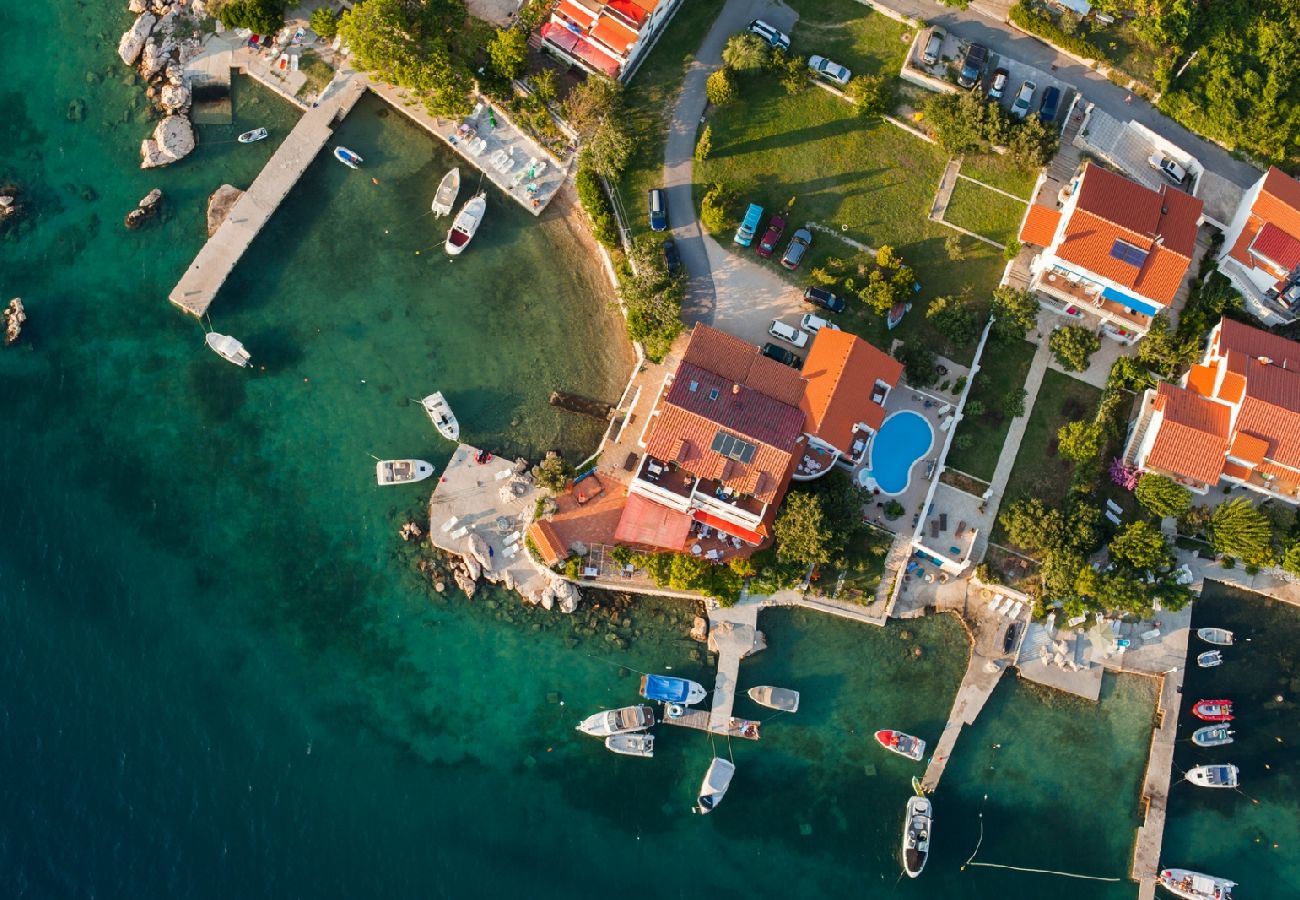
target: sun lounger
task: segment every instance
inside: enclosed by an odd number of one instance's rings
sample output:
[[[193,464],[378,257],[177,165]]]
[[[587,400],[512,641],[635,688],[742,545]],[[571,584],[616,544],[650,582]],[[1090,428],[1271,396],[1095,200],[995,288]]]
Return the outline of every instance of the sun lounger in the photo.
[[[448,532],[457,525],[459,521],[457,517],[453,516],[446,521],[441,528],[442,533]]]
[[[1155,628],[1143,633],[1140,637],[1144,642],[1150,642],[1160,637],[1162,631],[1158,628]]]
[[[954,536],[956,538],[961,538],[967,527],[967,523],[963,520],[957,524]]]
[[[498,481],[508,478],[512,475],[512,468],[505,468],[495,474],[494,479]]]
[[[1119,526],[1122,522],[1121,518],[1108,510],[1105,513],[1105,518],[1113,524]]]
[[[507,546],[517,543],[522,537],[522,532],[517,530],[506,537],[505,542]]]
[[[947,517],[946,513],[941,513],[939,517],[939,529],[942,533],[947,530]]]
[[[519,551],[520,544],[509,544],[503,551],[503,556],[511,560]]]
[[[468,534],[469,530],[468,526],[463,526],[451,533],[450,537],[453,539],[459,539],[464,537]]]
[[[1010,612],[1010,617],[1014,619],[1020,616],[1024,608],[1024,602],[1017,599],[1014,603]]]
[[[588,566],[583,568],[582,575],[585,578],[594,578],[598,576],[599,572],[597,568]]]
[[[1106,501],[1106,507],[1117,515],[1122,515],[1124,510],[1112,500],[1108,498]]]

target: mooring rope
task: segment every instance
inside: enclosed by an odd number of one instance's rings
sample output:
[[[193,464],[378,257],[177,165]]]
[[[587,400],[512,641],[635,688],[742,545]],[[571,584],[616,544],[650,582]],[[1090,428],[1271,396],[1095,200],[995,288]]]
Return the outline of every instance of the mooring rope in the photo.
[[[1056,875],[1078,879],[1108,882],[1118,882],[1122,880],[1117,877],[1108,877],[1085,875],[1060,871],[981,862],[967,863],[974,866],[997,868],[1024,872]]]

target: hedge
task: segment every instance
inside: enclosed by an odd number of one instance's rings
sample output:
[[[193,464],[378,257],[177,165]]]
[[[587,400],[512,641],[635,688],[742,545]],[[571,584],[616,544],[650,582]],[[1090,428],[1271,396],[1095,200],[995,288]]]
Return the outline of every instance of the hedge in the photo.
[[[579,200],[584,211],[591,222],[593,235],[599,243],[609,248],[615,248],[619,245],[617,225],[612,207],[598,176],[590,168],[580,167],[575,179]]]
[[[1061,29],[1050,15],[1027,5],[1024,0],[1020,0],[1010,11],[1009,20],[1024,30],[1036,35],[1070,52],[1091,60],[1105,60],[1103,52],[1088,40],[1078,35],[1069,33]]]

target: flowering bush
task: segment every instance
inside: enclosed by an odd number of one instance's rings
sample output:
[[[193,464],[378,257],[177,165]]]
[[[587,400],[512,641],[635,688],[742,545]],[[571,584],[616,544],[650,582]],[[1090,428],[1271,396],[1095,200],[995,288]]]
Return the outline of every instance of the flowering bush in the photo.
[[[1113,483],[1128,491],[1133,491],[1138,483],[1140,472],[1137,467],[1126,463],[1119,457],[1113,459],[1109,469],[1109,474]]]

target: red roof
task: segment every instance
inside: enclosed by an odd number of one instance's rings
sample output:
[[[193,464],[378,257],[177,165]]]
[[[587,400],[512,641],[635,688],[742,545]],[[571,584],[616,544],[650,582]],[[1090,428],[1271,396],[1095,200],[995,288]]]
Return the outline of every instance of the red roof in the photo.
[[[636,42],[639,36],[637,31],[613,16],[602,13],[590,33],[591,38],[609,48],[620,56],[626,56],[627,52]]]
[[[1230,351],[1236,351],[1250,358],[1267,358],[1275,365],[1300,372],[1300,343],[1225,317],[1219,324],[1214,343],[1215,356],[1228,356]],[[1231,371],[1240,370],[1230,366]]]
[[[815,336],[802,370],[807,385],[800,404],[806,418],[805,431],[845,453],[850,452],[855,424],[861,423],[878,431],[884,419],[884,408],[872,399],[875,382],[882,381],[891,389],[897,386],[903,374],[902,364],[874,346],[847,332],[823,328]]]
[[[630,0],[609,0],[607,7],[610,11],[620,15],[639,29],[649,16],[647,11]]]
[[[1250,245],[1250,252],[1256,256],[1275,264],[1287,275],[1300,264],[1300,240],[1284,231],[1271,223],[1266,222]]]
[[[566,559],[568,555],[568,548],[563,545],[550,522],[545,520],[536,520],[528,527],[528,536],[532,539],[544,561],[548,565],[553,565]]]
[[[751,344],[739,338],[705,325],[697,324],[693,330],[683,360],[730,381],[746,385],[768,396],[793,406],[798,406],[805,391],[804,379],[792,368],[765,357]]]
[[[741,539],[753,545],[760,545],[764,539],[762,532],[743,528],[728,520],[710,514],[701,510],[697,509],[692,511],[692,518],[696,521],[709,525],[724,533]]]
[[[1185,477],[1206,484],[1216,484],[1223,469],[1228,442],[1229,408],[1183,388],[1165,382],[1158,385],[1155,409],[1163,413],[1158,432],[1144,463],[1146,467]]]
[[[1255,268],[1257,260],[1251,254],[1252,246],[1265,229],[1279,232],[1293,239],[1300,239],[1300,183],[1275,167],[1271,167],[1262,180],[1260,191],[1251,207],[1249,215],[1241,233],[1229,251],[1231,257],[1248,268]],[[1273,252],[1285,253],[1280,237],[1270,236],[1265,238]],[[1270,252],[1260,252],[1261,256],[1275,263],[1283,263],[1282,259],[1275,258]]]
[[[617,77],[621,69],[621,63],[603,50],[566,26],[551,21],[542,25],[539,32],[544,39],[560,50],[583,61],[612,78]]]
[[[1061,214],[1059,210],[1037,205],[1031,205],[1021,229],[1019,238],[1023,243],[1036,245],[1042,247],[1050,246],[1055,237],[1061,218]]]
[[[661,505],[643,496],[634,493],[629,495],[615,532],[615,541],[678,551],[682,550],[689,534],[691,519],[687,514]]]

